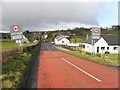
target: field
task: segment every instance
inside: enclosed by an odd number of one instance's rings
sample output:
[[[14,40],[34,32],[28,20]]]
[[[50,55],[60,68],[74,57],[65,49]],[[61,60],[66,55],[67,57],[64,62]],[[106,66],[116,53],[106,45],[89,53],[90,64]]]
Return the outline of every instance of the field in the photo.
[[[1,44],[0,49],[5,50],[13,49],[14,48],[18,48],[18,44],[13,41],[9,40],[5,40],[5,39],[1,41],[0,42],[0,46]],[[33,43],[25,43],[23,44],[24,48],[26,46],[30,46],[35,44]]]

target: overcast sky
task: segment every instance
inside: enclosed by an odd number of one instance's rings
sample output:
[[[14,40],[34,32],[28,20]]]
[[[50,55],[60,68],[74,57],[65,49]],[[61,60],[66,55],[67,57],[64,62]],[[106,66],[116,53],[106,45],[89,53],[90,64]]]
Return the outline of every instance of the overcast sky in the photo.
[[[64,29],[78,27],[85,27],[100,26],[104,27],[108,26],[115,25],[118,23],[118,2],[9,2],[5,1],[7,2],[2,2],[2,30],[10,30],[10,26],[17,24],[21,26],[24,30],[27,29],[31,31],[48,30]]]

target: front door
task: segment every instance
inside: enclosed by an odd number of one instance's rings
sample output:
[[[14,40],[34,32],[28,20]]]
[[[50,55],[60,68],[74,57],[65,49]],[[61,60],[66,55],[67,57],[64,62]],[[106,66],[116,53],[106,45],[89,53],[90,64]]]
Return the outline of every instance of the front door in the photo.
[[[99,47],[97,47],[97,53],[99,53]]]

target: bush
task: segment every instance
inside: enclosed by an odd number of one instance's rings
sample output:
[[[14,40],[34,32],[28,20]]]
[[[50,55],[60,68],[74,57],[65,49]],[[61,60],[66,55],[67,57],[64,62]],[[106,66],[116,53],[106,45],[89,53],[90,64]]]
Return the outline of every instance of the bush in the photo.
[[[89,52],[84,52],[88,55],[91,55],[91,53]]]
[[[24,73],[26,73],[26,69],[30,66],[31,58],[31,54],[29,53],[22,53],[22,55],[21,53],[19,57],[19,55],[13,59],[12,60],[8,60],[10,61],[6,63],[8,64],[3,65],[3,75],[6,75],[3,77],[3,81],[2,79],[3,83],[2,84],[3,88],[11,88],[21,86],[21,82],[25,82],[22,80],[25,80],[20,78],[23,78]]]
[[[96,56],[101,57],[101,54],[96,54]]]
[[[3,51],[1,52],[2,56],[2,63],[5,63],[9,60],[15,57],[16,54],[21,52],[19,48],[14,48],[16,49],[6,50],[8,51]],[[35,48],[38,44],[31,46],[23,47],[23,52],[29,52]]]
[[[0,85],[1,86],[3,87],[1,88],[21,88],[26,87],[27,83],[27,80],[31,70],[32,65],[36,57],[37,57],[40,46],[38,44],[37,48],[36,46],[29,47],[29,50],[31,47],[32,51],[31,52],[27,52],[19,53],[11,59],[7,61],[7,62],[3,64],[3,68],[2,72],[3,70],[2,79],[2,85]]]

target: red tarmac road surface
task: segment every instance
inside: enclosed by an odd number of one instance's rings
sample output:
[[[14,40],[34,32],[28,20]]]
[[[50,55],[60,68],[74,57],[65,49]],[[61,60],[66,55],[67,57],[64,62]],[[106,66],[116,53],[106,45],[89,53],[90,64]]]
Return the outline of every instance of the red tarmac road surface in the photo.
[[[112,67],[105,66],[79,58],[66,53],[61,51],[54,51],[48,50],[50,51],[41,51],[40,54],[40,60],[38,70],[38,81],[37,88],[118,88],[118,69],[110,68]]]

